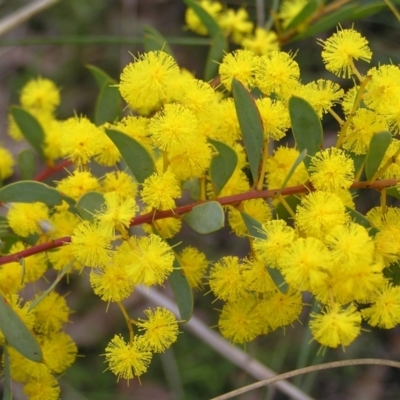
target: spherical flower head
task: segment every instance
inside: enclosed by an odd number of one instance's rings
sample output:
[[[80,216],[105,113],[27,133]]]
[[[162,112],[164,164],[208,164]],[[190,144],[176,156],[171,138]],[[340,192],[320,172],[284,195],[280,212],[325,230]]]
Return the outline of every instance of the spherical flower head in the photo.
[[[116,166],[117,163],[121,161],[121,154],[119,150],[112,140],[108,137],[104,131],[101,131],[101,134],[99,136],[99,152],[94,158],[95,162],[99,164],[107,167],[111,167]]]
[[[148,127],[149,131],[151,134],[155,145],[168,152],[169,152],[170,158],[177,154],[184,152],[193,144],[196,136],[198,121],[194,113],[181,105],[177,104],[167,104],[164,108],[164,110],[157,113],[151,120]]]
[[[297,84],[300,74],[300,70],[297,63],[289,53],[278,51],[270,51],[267,55],[260,57],[259,67],[255,77],[256,81],[256,85],[264,94],[269,95],[273,93],[283,97],[286,92],[293,90],[291,89]]]
[[[208,265],[208,261],[204,253],[191,246],[187,246],[183,251],[179,253],[179,261],[182,267],[182,271],[188,280],[189,283],[192,288],[202,288],[202,280],[207,269]]]
[[[275,32],[266,30],[262,27],[257,27],[255,30],[254,36],[248,36],[244,38],[242,42],[242,46],[247,50],[251,51],[260,56],[266,54],[271,51],[279,50],[278,38]]]
[[[256,307],[256,301],[250,296],[246,297],[238,300],[239,301],[229,302],[224,305],[218,323],[219,330],[224,337],[234,343],[244,343],[249,342],[256,338],[263,330],[258,311]]]
[[[282,27],[285,29],[307,4],[309,2],[306,0],[284,0],[281,4],[281,6],[279,12],[279,17],[282,21]]]
[[[273,280],[264,262],[259,259],[245,259],[243,265],[243,277],[245,284],[247,290],[268,295],[276,290],[276,285]]]
[[[62,327],[68,320],[71,310],[70,310],[64,297],[54,292],[50,292],[37,303],[34,308],[35,326],[35,331],[47,335],[52,332],[56,332],[60,331]],[[35,296],[34,300],[38,298],[40,294]]]
[[[373,298],[371,299],[373,303],[370,307],[366,308],[361,311],[364,319],[372,326],[377,326],[384,329],[389,329],[393,328],[400,323],[400,286],[394,286],[387,282],[378,290],[377,290]]]
[[[223,197],[230,196],[235,194],[247,192],[250,188],[249,180],[245,173],[240,169],[236,168],[236,169],[218,196]],[[207,186],[207,191],[210,197],[214,196],[214,192],[211,183]]]
[[[298,238],[282,255],[279,262],[283,276],[288,284],[300,291],[312,291],[313,287],[324,281],[331,265],[330,255],[326,247],[321,241],[313,237]]]
[[[92,223],[88,221],[84,221],[76,227],[71,238],[71,243],[66,245],[71,246],[71,250],[75,257],[84,265],[91,267],[98,267],[107,265],[111,258],[112,252],[110,243],[112,239],[107,230],[101,225],[97,223]]]
[[[269,221],[262,225],[262,233],[267,237],[263,239],[256,238],[253,244],[256,255],[270,267],[277,267],[279,263],[280,258],[288,246],[290,246],[295,239],[296,235],[294,229],[287,225],[285,221],[279,219],[275,220]]]
[[[144,203],[156,209],[163,210],[171,209],[175,207],[175,199],[181,197],[181,189],[173,173],[167,171],[161,175],[154,173],[144,181],[142,190],[140,194]]]
[[[135,282],[131,275],[130,275],[128,266],[120,263],[112,263],[99,270],[92,270],[90,277],[90,282],[94,292],[97,295],[104,301],[109,302],[119,302],[130,296],[134,290]]]
[[[258,221],[263,224],[270,220],[272,215],[271,210],[267,202],[263,199],[251,199],[246,201],[242,202],[243,207],[242,211]],[[237,236],[242,237],[246,237],[249,233],[247,228],[243,220],[241,212],[237,209],[229,205],[228,210],[228,221],[230,226]]]
[[[7,216],[8,223],[11,229],[19,236],[26,237],[32,234],[42,234],[41,222],[47,221],[49,217],[49,209],[44,203],[38,202],[33,203],[11,203]]]
[[[204,177],[206,171],[209,167],[212,156],[212,151],[209,143],[205,142],[204,137],[199,136],[193,139],[193,144],[185,151],[172,157],[168,169],[170,171],[182,182],[195,177],[200,178]]]
[[[322,313],[319,314],[311,313],[312,319],[310,323],[310,327],[313,337],[317,341],[323,346],[334,348],[336,348],[340,345],[344,347],[350,345],[360,333],[361,315],[357,310],[355,306],[351,304],[347,308],[343,309],[338,305],[336,304],[331,307],[329,307]]]
[[[1,181],[13,175],[13,167],[15,164],[12,154],[10,151],[3,147],[0,147],[0,181]]]
[[[28,283],[34,282],[38,280],[43,276],[47,269],[47,264],[46,255],[43,253],[37,253],[39,254],[32,255],[24,260],[24,269],[17,263],[12,263],[16,269],[20,271],[21,275],[21,280],[24,285]],[[31,247],[26,245],[21,242],[18,242],[11,246],[9,253],[13,254]]]
[[[349,220],[349,216],[346,212],[345,206],[339,197],[335,193],[320,191],[315,191],[302,198],[301,204],[297,207],[296,216],[296,223],[299,228],[308,235],[323,239],[327,233],[336,226],[346,224]]]
[[[188,29],[189,29],[198,34],[204,36],[208,34],[208,30],[202,23],[200,19],[192,8],[188,7],[185,13],[185,21],[187,25]],[[217,1],[207,0],[201,0],[198,4],[212,17],[217,20],[218,20],[221,10],[222,12],[223,7],[221,3]]]
[[[332,229],[326,237],[324,242],[328,246],[333,261],[343,268],[348,269],[355,265],[361,265],[365,266],[370,264],[374,254],[374,244],[372,239],[369,235],[367,229],[356,223],[350,222],[349,224],[336,226],[336,227]]]
[[[64,194],[72,199],[77,200],[83,195],[88,192],[98,190],[99,186],[100,186],[97,178],[92,175],[89,171],[83,171],[75,170],[73,174],[63,179],[57,183],[57,189]]]
[[[318,42],[323,47],[322,58],[325,64],[327,70],[340,77],[348,78],[353,74],[354,70],[353,60],[356,60],[360,59],[367,62],[371,61],[372,53],[368,46],[368,41],[359,33],[353,29],[338,29],[337,32],[325,41],[319,39]]]
[[[30,80],[23,88],[20,95],[20,102],[23,108],[31,111],[52,113],[60,103],[60,96],[59,91],[53,81],[43,78],[35,78],[37,79]]]
[[[231,35],[231,39],[233,43],[237,44],[241,44],[243,38],[252,32],[254,24],[249,20],[249,16],[246,10],[241,7],[236,11],[232,9],[228,8],[221,16],[218,21],[223,31],[227,34]]]
[[[279,290],[276,290],[273,294],[266,299],[260,302],[257,308],[260,318],[264,325],[268,326],[271,331],[281,327],[287,326],[297,320],[300,316],[303,306],[302,296],[300,292],[288,291],[288,293],[283,293]]]
[[[243,84],[247,89],[253,88],[255,84],[254,78],[258,65],[258,57],[253,52],[246,50],[236,50],[236,51],[226,54],[223,59],[219,67],[219,72],[221,79],[221,81],[228,90],[231,91],[232,81],[234,78]]]
[[[101,137],[105,134],[102,130],[85,117],[74,117],[64,121],[61,125],[61,135],[62,139],[61,144],[61,151],[63,156],[69,159],[74,163],[78,165],[85,165],[95,156],[101,152],[102,148],[102,142]]]
[[[243,276],[243,267],[238,257],[229,256],[221,258],[211,269],[209,279],[210,288],[217,298],[227,301],[231,301],[233,302],[241,298],[246,296],[247,293]]]
[[[322,79],[318,79],[315,83],[315,81],[311,82],[304,87],[304,97],[313,107],[317,113],[320,118],[322,118],[323,114],[328,112],[328,110],[340,101],[344,94],[343,88],[341,89],[340,85],[331,81]]]
[[[222,141],[227,144],[233,146],[239,140],[241,140],[241,131],[233,98],[226,98],[221,101],[218,105],[216,109],[218,113],[218,129],[212,133],[211,138]]]
[[[119,230],[128,228],[132,219],[138,210],[138,206],[133,198],[123,198],[116,192],[104,193],[105,204],[104,208],[96,215],[96,219],[103,226],[110,231],[110,235],[115,229]]]
[[[61,391],[57,380],[51,373],[47,373],[39,378],[33,379],[29,379],[27,383],[24,385],[23,390],[24,394],[31,400],[39,400],[43,399],[52,400],[59,400]]]
[[[120,197],[125,199],[128,198],[135,198],[137,194],[137,182],[135,182],[131,175],[130,175],[124,171],[116,171],[114,172],[110,172],[105,175],[101,182],[101,190],[106,193],[117,192]]]
[[[344,140],[343,148],[351,151],[358,155],[367,153],[372,136],[377,133],[388,129],[388,125],[384,118],[375,112],[365,108],[359,108],[356,112],[355,116],[352,119],[351,123],[346,132],[345,141]]]
[[[127,65],[123,70],[121,74],[119,88],[121,95],[132,109],[150,108],[151,109],[164,102],[168,96],[168,84],[179,77],[179,68],[172,56],[162,51],[151,51],[136,58],[134,62]]]
[[[108,369],[112,371],[118,378],[118,381],[121,378],[129,380],[134,378],[136,376],[140,376],[147,371],[147,370],[152,358],[152,353],[142,347],[141,341],[135,340],[129,344],[125,342],[121,335],[115,335],[114,337],[107,346],[105,350],[105,360],[109,365]]]
[[[278,140],[284,137],[286,132],[290,127],[290,121],[288,109],[285,107],[281,101],[274,101],[267,97],[256,100],[256,104],[260,114],[263,123],[264,137],[267,140]]]
[[[41,347],[43,354],[43,362],[47,365],[51,372],[59,374],[65,371],[68,367],[72,365],[76,358],[77,352],[77,346],[70,336],[62,332],[52,332],[54,333],[41,338]]]
[[[268,158],[266,168],[267,177],[266,175],[267,184],[269,189],[277,189],[281,188],[293,165],[300,153],[297,149],[281,146],[275,150],[275,151],[273,156]],[[308,180],[308,173],[303,162],[299,164],[295,170],[288,183],[287,184],[288,187],[303,184]]]
[[[175,218],[165,218],[154,221],[150,224],[143,224],[142,227],[145,233],[150,234],[154,232],[152,227],[154,227],[162,238],[166,239],[170,239],[174,237],[181,230],[182,224],[182,220]],[[147,206],[146,212],[151,212],[152,208]]]
[[[330,148],[318,152],[312,157],[309,170],[311,174],[310,180],[315,189],[330,192],[335,192],[341,189],[348,189],[352,185],[354,178],[354,162],[343,150],[335,148]]]
[[[147,319],[143,319],[139,318],[137,324],[140,330],[144,331],[144,333],[140,338],[144,348],[155,353],[162,353],[172,345],[177,340],[178,332],[178,323],[173,313],[165,308],[161,307],[157,307],[154,311],[149,309],[144,311],[146,315]]]
[[[382,65],[373,68],[368,71],[367,76],[372,77],[366,86],[363,98],[364,103],[369,107],[377,111],[381,114],[385,114],[385,109],[391,105],[394,99],[398,98],[399,85],[400,79],[400,70],[399,66],[390,64],[391,65]]]
[[[174,254],[170,246],[157,235],[152,234],[145,237],[139,238],[130,238],[133,242],[133,249],[122,252],[118,261],[129,266],[129,272],[132,276],[137,284],[142,284],[146,286],[157,285],[161,285],[173,270]]]

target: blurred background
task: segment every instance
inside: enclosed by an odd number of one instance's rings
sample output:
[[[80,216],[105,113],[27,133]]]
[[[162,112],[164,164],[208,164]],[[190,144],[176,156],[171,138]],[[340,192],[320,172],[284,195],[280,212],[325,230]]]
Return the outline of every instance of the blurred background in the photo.
[[[16,144],[7,136],[7,113],[10,105],[17,104],[20,90],[29,79],[40,76],[52,79],[61,90],[62,101],[57,115],[61,120],[75,114],[93,116],[98,89],[92,76],[85,66],[91,64],[99,67],[118,80],[123,67],[142,51],[143,28],[148,25],[155,28],[166,37],[183,38],[199,38],[185,28],[184,15],[186,7],[182,0],[62,0],[0,37],[0,143],[19,152],[21,144]],[[93,295],[86,276],[75,276],[58,288],[66,295],[69,306],[74,310],[68,330],[79,346],[79,359],[60,379],[63,400],[149,399],[154,400],[201,400],[210,398],[253,382],[253,378],[218,354],[183,328],[177,343],[164,354],[154,356],[149,372],[127,385],[124,379],[117,383],[114,375],[105,370],[104,358],[99,356],[115,333],[126,329],[118,311],[111,305],[106,313],[106,305]],[[318,346],[310,341],[311,337],[307,327],[307,315],[301,321],[248,344],[244,350],[278,373],[320,362],[365,357],[400,359],[400,329],[366,332],[344,351],[340,349],[318,353]],[[295,379],[294,383],[315,399],[328,400],[375,400],[400,398],[400,380],[398,371],[376,366],[362,366],[320,372]],[[397,65],[400,61],[400,25],[392,13],[387,10],[353,23],[354,27],[368,39],[373,55],[371,66],[391,62]],[[213,261],[224,255],[244,256],[247,251],[247,239],[239,239],[228,228],[211,235],[200,236],[188,230],[183,232],[185,239],[194,243]],[[317,36],[285,45],[281,49],[295,53],[304,84],[316,78],[336,79],[325,70],[320,56],[321,48],[316,42]],[[196,77],[202,79],[208,47],[190,42],[184,45],[171,44],[179,65],[194,73]],[[195,294],[195,314],[209,326],[215,328],[217,315],[212,310],[220,308],[211,295]],[[256,390],[239,398],[250,400],[281,400],[290,398],[273,388]],[[0,4],[0,20],[31,2],[23,0],[2,0]],[[246,7],[252,20],[256,21],[257,9],[255,0],[220,1],[229,8]],[[134,294],[128,302],[132,315],[139,315],[147,303],[140,294]],[[266,19],[276,1],[264,1]],[[332,122],[327,117],[324,121],[326,130],[336,134]],[[22,392],[16,385],[15,399],[24,399]],[[334,33],[333,29],[317,35],[323,39]],[[369,204],[364,206],[370,209],[376,197],[372,192]],[[342,25],[349,28],[353,21],[345,21]],[[123,43],[117,38],[123,38],[131,43]],[[363,5],[370,1],[360,0]]]

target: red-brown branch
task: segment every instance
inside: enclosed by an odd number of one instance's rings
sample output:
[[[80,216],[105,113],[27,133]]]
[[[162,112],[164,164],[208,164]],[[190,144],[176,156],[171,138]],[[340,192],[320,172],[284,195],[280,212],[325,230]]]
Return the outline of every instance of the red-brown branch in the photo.
[[[194,207],[211,200],[196,202],[175,208],[170,210],[151,212],[133,218],[130,225],[134,226],[146,223],[151,223],[152,221],[167,218],[177,218],[191,211]],[[30,248],[13,254],[0,257],[0,265],[12,262],[17,262],[23,258],[59,247],[66,243],[71,242],[71,237],[63,237],[44,243],[36,245]],[[243,201],[258,198],[275,198],[278,194],[280,189],[274,190],[267,190],[259,191],[252,189],[247,192],[220,198],[214,200],[218,202],[222,205],[237,204]],[[364,189],[368,188],[378,190],[396,185],[400,181],[397,179],[376,180],[372,185],[366,182],[355,182],[349,189]],[[301,185],[287,188],[281,190],[281,195],[285,196],[304,193],[315,190],[311,185]]]

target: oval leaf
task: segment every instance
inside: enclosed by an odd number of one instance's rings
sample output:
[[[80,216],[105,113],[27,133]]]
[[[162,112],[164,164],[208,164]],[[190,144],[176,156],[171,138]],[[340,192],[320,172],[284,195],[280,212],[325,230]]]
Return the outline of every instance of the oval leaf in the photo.
[[[238,157],[234,149],[227,145],[219,141],[209,139],[208,141],[213,145],[218,152],[218,155],[214,156],[211,161],[210,170],[210,175],[215,194],[218,195],[226,184],[232,175],[236,168],[238,161]]]
[[[221,29],[218,24],[216,20],[203,8],[200,5],[197,1],[193,0],[184,0],[184,1],[188,7],[193,9],[193,10],[201,21],[203,25],[207,28],[208,32],[208,33],[211,37],[215,37],[217,34],[221,32]]]
[[[4,381],[3,386],[4,384],[3,395],[2,400],[12,400],[11,376],[10,360],[9,358],[8,351],[6,346],[3,347],[4,367]]]
[[[262,156],[264,137],[263,126],[259,111],[253,98],[249,91],[240,82],[233,78],[232,85],[232,89],[236,111],[238,118],[241,130],[246,153],[248,158],[253,179],[255,183],[258,181],[258,172]]]
[[[195,177],[184,182],[183,186],[181,187],[185,190],[188,190],[192,199],[198,201],[196,200],[200,200],[201,194],[201,184],[199,178]]]
[[[86,67],[90,72],[96,81],[98,86],[100,89],[105,85],[108,83],[112,82],[116,82],[105,72],[96,66],[92,65],[86,65]]]
[[[228,49],[228,43],[226,38],[221,32],[213,38],[212,43],[209,50],[206,63],[204,75],[204,79],[206,82],[210,81],[218,75],[219,64],[221,61],[225,53]]]
[[[314,0],[309,0],[303,8],[292,20],[285,29],[285,30],[289,30],[298,26],[299,25],[308,21],[318,8],[318,2]]]
[[[319,21],[314,24],[310,26],[303,32],[290,41],[292,42],[309,37],[328,30],[349,19],[353,19],[353,16],[356,10],[360,8],[360,5],[356,3],[341,6],[337,11],[336,11],[329,14],[325,17],[320,19]]]
[[[22,108],[13,106],[10,111],[12,116],[22,133],[25,138],[36,151],[40,158],[45,159],[45,156],[42,147],[44,140],[45,136],[44,131],[41,125],[37,119],[30,113]]]
[[[50,206],[61,204],[62,196],[57,190],[43,183],[32,181],[20,181],[8,185],[0,189],[0,202],[4,203],[9,202],[27,203],[40,202],[44,203]]]
[[[170,284],[180,313],[180,317],[184,322],[188,322],[192,316],[193,310],[193,295],[192,290],[186,277],[182,272],[183,270],[179,262],[176,258],[174,261],[174,268],[173,272],[169,275],[168,280]]]
[[[96,212],[100,212],[105,202],[104,198],[102,194],[98,192],[88,192],[82,196],[77,202],[75,206],[81,216],[86,220],[93,221]]]
[[[118,88],[115,86],[116,82],[109,82],[104,84],[100,91],[96,101],[94,121],[97,126],[99,126],[107,122],[113,122],[118,119],[120,115],[122,110],[121,106],[122,102],[120,94]]]
[[[304,159],[304,163],[307,169],[308,169],[311,159],[317,152],[321,150],[323,142],[323,132],[321,122],[317,114],[311,105],[305,100],[303,98],[292,96],[289,100],[289,112],[293,134],[299,151],[302,152],[306,149],[309,156]]]
[[[372,179],[379,168],[386,151],[390,144],[392,140],[392,134],[387,131],[383,131],[385,132],[380,132],[372,136],[372,137],[366,157],[365,162],[365,171],[368,182]]]
[[[173,54],[172,50],[164,36],[160,32],[154,28],[150,26],[146,25],[144,28],[144,48],[146,52],[155,51],[159,50],[169,54],[175,58]]]
[[[398,199],[400,199],[400,193],[399,189],[395,186],[391,187],[386,188],[386,194],[387,194]]]
[[[254,238],[265,239],[266,239],[266,235],[264,231],[262,229],[262,224],[257,220],[252,217],[248,214],[244,212],[241,212],[241,215],[244,222],[248,231],[250,236]]]
[[[34,152],[30,149],[23,149],[18,155],[18,164],[22,180],[33,180],[34,177],[36,172],[36,160]]]
[[[118,148],[125,162],[138,182],[138,183],[142,183],[152,174],[156,171],[154,160],[148,151],[137,141],[125,134],[116,130],[106,129],[106,133]]]
[[[197,232],[203,234],[211,233],[220,229],[224,226],[225,220],[225,215],[222,207],[219,202],[214,201],[210,201],[200,205],[196,206],[188,213],[184,216],[184,220],[188,223],[191,228]]]
[[[0,294],[0,327],[7,342],[25,357],[34,362],[41,362],[43,357],[41,349],[35,338],[26,326],[22,320],[11,307],[7,300]]]

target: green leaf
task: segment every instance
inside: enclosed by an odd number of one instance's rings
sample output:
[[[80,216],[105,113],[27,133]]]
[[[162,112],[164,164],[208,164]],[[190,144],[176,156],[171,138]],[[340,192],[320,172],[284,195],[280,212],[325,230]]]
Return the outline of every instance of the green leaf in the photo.
[[[187,179],[189,180],[185,181],[182,187],[184,190],[188,190],[190,193],[191,198],[194,200],[199,200],[201,196],[201,184],[199,178],[195,177],[196,178]]]
[[[44,298],[50,293],[61,280],[65,275],[70,270],[73,265],[75,261],[75,259],[73,259],[73,260],[69,262],[57,276],[53,283],[46,290],[30,304],[28,311],[30,311]]]
[[[36,172],[36,160],[34,152],[30,149],[23,149],[18,155],[18,164],[22,180],[33,180],[34,177]]]
[[[122,102],[120,94],[115,82],[109,82],[104,84],[100,91],[96,101],[94,121],[97,126],[99,126],[107,122],[113,122],[118,119],[121,113],[122,109]]]
[[[181,265],[176,258],[174,261],[174,268],[173,272],[169,275],[168,280],[171,286],[180,314],[180,318],[186,322],[190,320],[193,312],[193,295],[192,290],[186,277],[183,273],[183,270]]]
[[[192,8],[208,31],[208,33],[211,37],[215,37],[217,34],[221,32],[221,28],[219,26],[217,22],[206,10],[201,7],[197,1],[193,0],[184,0],[184,1],[189,8]]]
[[[100,212],[105,202],[104,198],[102,194],[98,192],[89,192],[80,197],[75,206],[81,216],[85,219],[89,221],[93,221],[95,216],[96,212]]]
[[[245,224],[250,236],[254,238],[265,239],[266,239],[266,235],[264,231],[262,229],[262,224],[257,220],[252,217],[248,214],[244,212],[241,212],[242,219]]]
[[[210,168],[210,176],[214,191],[217,196],[229,180],[236,168],[238,161],[238,157],[234,149],[227,145],[219,141],[208,139],[209,143],[213,145],[218,152],[218,155],[212,157]]]
[[[220,229],[224,226],[225,220],[225,215],[222,207],[219,202],[214,201],[210,201],[203,204],[196,206],[188,213],[184,217],[184,219],[192,229],[201,234],[207,234],[216,231]]]
[[[209,50],[206,63],[204,75],[204,81],[209,82],[218,75],[219,64],[222,60],[225,53],[228,49],[228,43],[226,38],[221,32],[213,38],[212,43]]]
[[[51,206],[61,204],[62,196],[57,190],[43,183],[32,181],[20,181],[8,185],[0,189],[0,202],[6,203],[7,202],[21,202],[26,203],[41,202]]]
[[[373,135],[370,143],[368,151],[366,156],[365,169],[366,176],[368,181],[372,179],[374,175],[378,170],[385,154],[392,140],[392,135],[389,131],[384,131]]]
[[[311,105],[307,101],[300,97],[292,96],[289,100],[289,112],[293,134],[299,151],[302,152],[306,149],[309,157],[305,158],[304,163],[307,169],[308,169],[311,159],[317,152],[321,150],[323,142],[323,132],[321,122],[317,114]]]
[[[4,382],[3,387],[4,385],[2,400],[12,400],[11,376],[11,374],[10,361],[8,351],[6,346],[3,347],[4,367]]]
[[[352,152],[351,152],[344,150],[349,157],[353,160],[355,169],[355,175],[357,176],[360,171],[361,168],[363,168],[365,161],[366,155],[364,154],[359,155]]]
[[[380,230],[373,226],[372,226],[371,222],[362,214],[355,210],[351,208],[346,206],[346,209],[350,216],[353,221],[362,226],[368,230],[369,235],[373,237]]]
[[[149,25],[144,25],[144,46],[145,52],[156,51],[162,51],[174,57],[172,50],[167,41],[165,37],[157,30]]]
[[[43,357],[41,349],[35,338],[19,316],[16,313],[5,298],[0,293],[0,327],[7,342],[25,357],[34,362],[41,362]]]
[[[46,159],[42,148],[44,141],[45,136],[43,128],[39,122],[32,114],[20,107],[12,106],[10,112],[15,121],[22,133],[25,138],[35,150],[41,159]]]
[[[299,155],[293,164],[280,190],[278,191],[278,195],[280,195],[282,190],[285,188],[296,169],[305,158],[307,155],[307,149],[304,149]]]
[[[105,72],[99,68],[93,65],[88,64],[86,67],[90,72],[96,81],[99,88],[100,89],[105,85],[111,82],[115,82],[113,78],[112,78]]]
[[[386,188],[386,194],[387,194],[398,199],[400,199],[400,193],[399,189],[395,186],[390,187]]]
[[[383,11],[387,9],[387,5],[382,2],[383,1],[379,1],[363,6],[359,6],[353,13],[352,18],[353,22],[354,20],[363,19],[371,15],[373,15]]]
[[[359,7],[359,3],[353,3],[351,4],[342,6],[336,11],[327,15],[326,17],[322,18],[317,22],[309,27],[303,32],[292,39],[291,42],[299,40],[312,36],[314,36],[319,33],[328,31],[330,29],[336,27],[340,23],[353,18],[354,13]]]
[[[154,160],[148,151],[137,141],[125,134],[116,130],[106,129],[106,133],[118,148],[125,162],[138,182],[138,183],[142,183],[151,175],[156,171]]]
[[[303,8],[293,19],[288,25],[285,29],[286,31],[296,27],[301,24],[307,22],[315,12],[317,10],[318,6],[318,2],[314,0],[309,0]]]
[[[252,96],[246,88],[240,82],[233,78],[232,85],[232,89],[236,111],[238,118],[242,134],[246,152],[249,161],[250,167],[254,182],[258,182],[258,173],[260,164],[262,157],[264,137],[263,126],[259,111]]]
[[[383,273],[386,279],[390,280],[393,285],[396,286],[400,286],[400,266],[399,262],[395,262],[397,263],[392,264],[388,267],[383,269]]]

